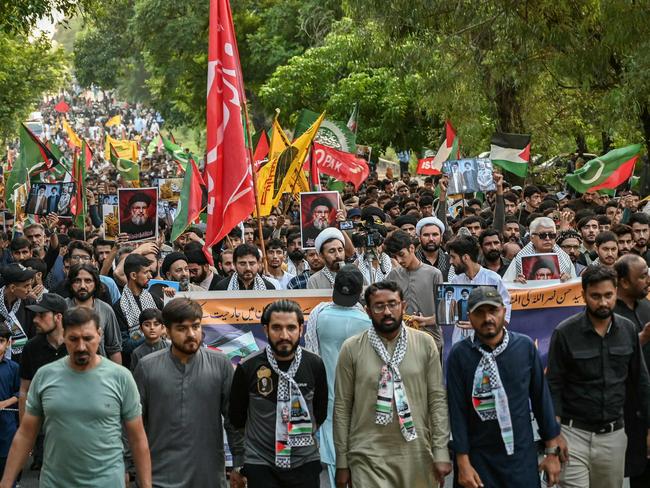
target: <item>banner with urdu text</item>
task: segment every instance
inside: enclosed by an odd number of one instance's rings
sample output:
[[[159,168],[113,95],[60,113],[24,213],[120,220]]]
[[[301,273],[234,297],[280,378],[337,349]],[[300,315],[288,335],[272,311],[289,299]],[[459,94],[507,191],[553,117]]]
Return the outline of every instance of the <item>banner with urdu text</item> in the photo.
[[[181,294],[199,302],[203,309],[204,342],[207,346],[224,352],[235,364],[243,357],[263,349],[266,345],[266,338],[260,322],[263,309],[267,304],[279,299],[290,299],[300,304],[307,320],[308,314],[319,302],[331,300],[331,290],[270,290],[268,291],[235,291],[190,292]],[[539,287],[511,288],[512,311],[509,329],[526,334],[533,339],[539,350],[545,363],[551,336],[555,326],[565,319],[583,309],[580,281]],[[452,327],[442,327],[445,341],[444,353],[446,357],[451,347]]]

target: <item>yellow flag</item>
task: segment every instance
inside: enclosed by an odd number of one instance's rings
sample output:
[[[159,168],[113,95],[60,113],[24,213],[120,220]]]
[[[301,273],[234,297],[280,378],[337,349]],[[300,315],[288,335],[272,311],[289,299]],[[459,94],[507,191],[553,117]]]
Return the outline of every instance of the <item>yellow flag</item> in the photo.
[[[119,125],[121,122],[121,115],[118,114],[110,118],[105,124],[106,127],[110,127],[115,125]]]
[[[63,128],[67,134],[69,138],[71,143],[76,147],[81,148],[82,146],[82,141],[74,131],[65,118],[63,118],[62,122]]]
[[[278,163],[278,157],[290,144],[290,143],[278,121],[276,116],[273,121],[271,139],[269,147],[268,162],[258,171],[257,178],[257,191],[260,209],[260,216],[266,216],[270,215],[273,205],[274,197],[276,188],[274,184],[277,165]]]
[[[119,158],[128,159],[134,162],[138,162],[138,147],[136,141],[114,139],[107,134],[105,144],[105,159],[109,162],[111,153],[110,150],[111,144],[117,153]]]
[[[303,169],[303,164],[306,158],[311,144],[325,116],[325,112],[323,112],[310,128],[299,137],[293,141],[291,145],[282,152],[278,158],[278,163],[275,178],[276,182],[283,174],[285,175],[280,184],[277,192],[274,196],[273,205],[277,206],[284,192],[295,194],[309,191],[309,185]]]

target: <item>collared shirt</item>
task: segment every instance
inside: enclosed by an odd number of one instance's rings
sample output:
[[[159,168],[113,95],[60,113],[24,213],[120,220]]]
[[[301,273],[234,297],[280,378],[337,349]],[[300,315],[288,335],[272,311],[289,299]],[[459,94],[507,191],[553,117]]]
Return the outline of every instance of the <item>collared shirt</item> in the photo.
[[[620,315],[614,314],[609,328],[603,337],[595,331],[586,311],[566,319],[557,326],[551,339],[548,357],[547,376],[553,398],[556,415],[596,425],[615,421],[622,418],[624,404],[630,388],[635,390],[646,403],[650,393],[650,380],[643,360],[638,336],[633,323]]]
[[[287,285],[287,290],[296,289],[307,289],[307,284],[309,279],[312,274],[312,272],[308,270],[298,275],[291,280]]]
[[[528,336],[514,332],[509,332],[509,343],[505,350],[496,357],[500,377],[508,398],[514,438],[515,453],[524,449],[534,449],[530,415],[531,407],[537,421],[542,439],[547,441],[557,436],[561,430],[555,418],[552,401],[539,354],[533,342]],[[502,440],[498,420],[482,421],[474,409],[472,402],[472,393],[475,371],[482,357],[479,348],[487,348],[476,338],[472,339],[468,338],[454,345],[449,355],[446,370],[450,421],[454,450],[458,453],[468,453],[477,450],[505,453],[505,447]]]
[[[10,359],[0,358],[0,400],[6,400],[10,398],[19,396],[20,382],[20,378],[18,373],[19,365]],[[17,429],[17,416],[14,412],[4,411],[0,413],[0,456],[7,457],[14,435]],[[9,407],[7,408],[17,408],[17,404]]]
[[[477,274],[471,279],[464,273],[455,276],[450,282],[456,284],[469,284],[495,286],[497,289],[503,300],[506,310],[505,320],[509,323],[511,314],[511,304],[510,295],[501,278],[497,273],[481,266]]]
[[[638,334],[642,331],[646,323],[650,322],[650,300],[644,298],[635,302],[635,309],[630,309],[622,299],[617,299],[616,305],[614,311],[618,314],[630,320],[635,326]],[[646,365],[650,370],[650,342],[649,342],[642,346],[643,353]]]
[[[60,358],[67,355],[67,350],[64,342],[57,348],[53,347],[47,339],[46,334],[38,334],[28,341],[23,350],[20,366],[20,378],[31,381],[39,368]]]
[[[499,264],[500,262],[499,269],[496,271],[502,278],[510,264],[511,260],[504,257],[499,257]],[[487,263],[484,256],[480,255],[478,260],[478,264],[479,264],[487,269],[492,269],[487,266]]]

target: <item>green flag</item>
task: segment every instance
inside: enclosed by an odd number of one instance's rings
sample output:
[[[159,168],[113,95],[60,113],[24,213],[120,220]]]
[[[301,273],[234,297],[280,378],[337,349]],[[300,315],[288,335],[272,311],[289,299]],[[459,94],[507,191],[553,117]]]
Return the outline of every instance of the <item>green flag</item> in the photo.
[[[185,149],[171,140],[164,137],[160,134],[163,144],[165,149],[181,167],[183,171],[187,171],[187,167],[189,160],[193,157],[191,153],[185,151]]]
[[[7,207],[15,211],[15,206],[13,200],[13,193],[17,187],[25,183],[29,178],[31,172],[43,168],[50,167],[58,161],[54,154],[42,144],[42,142],[22,123],[19,132],[20,145],[19,148],[19,155],[12,168],[5,187],[5,198],[7,203]]]
[[[60,163],[52,168],[51,172],[54,177],[57,181],[63,180],[67,174],[72,174],[72,162],[63,156],[63,153],[59,147],[51,141],[46,142],[46,147],[58,158]]]
[[[194,161],[190,160],[187,170],[184,177],[181,193],[178,203],[177,212],[173,224],[171,235],[171,242],[174,242],[200,214],[204,207],[203,191],[204,187],[200,172]]]
[[[314,141],[341,151],[351,153],[356,153],[356,136],[347,126],[345,122],[335,121],[326,118],[322,121]],[[299,115],[294,132],[294,140],[304,133],[319,118],[320,114],[306,109],[303,109]]]
[[[119,157],[117,152],[111,144],[110,149],[110,158],[112,165],[113,163],[124,180],[129,181],[139,181],[139,169],[138,164],[133,162],[130,160]]]
[[[74,225],[78,228],[85,230],[85,220],[87,212],[86,193],[86,189],[85,185],[87,174],[87,168],[92,160],[92,153],[84,138],[82,141],[82,147],[80,153],[75,159],[73,163],[72,177],[76,184],[76,193],[71,203],[71,208],[72,212],[75,216],[74,221]]]
[[[605,189],[614,189],[628,180],[632,176],[641,148],[641,144],[636,144],[613,150],[602,156],[593,159],[587,162],[580,168],[573,173],[565,176],[566,182],[579,192],[594,191]]]

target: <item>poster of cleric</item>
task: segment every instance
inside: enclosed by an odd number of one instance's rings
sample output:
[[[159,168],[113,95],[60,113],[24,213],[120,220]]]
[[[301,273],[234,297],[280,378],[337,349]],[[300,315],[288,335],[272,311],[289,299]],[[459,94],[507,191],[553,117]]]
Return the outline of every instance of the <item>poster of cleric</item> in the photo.
[[[158,201],[158,188],[118,188],[119,214],[119,232],[127,234],[127,241],[132,242],[156,238],[158,233],[157,205]]]
[[[303,249],[315,248],[315,240],[319,233],[328,227],[335,227],[336,215],[339,208],[339,196],[338,192],[330,191],[324,192],[310,192],[300,193],[300,216],[302,243]]]

